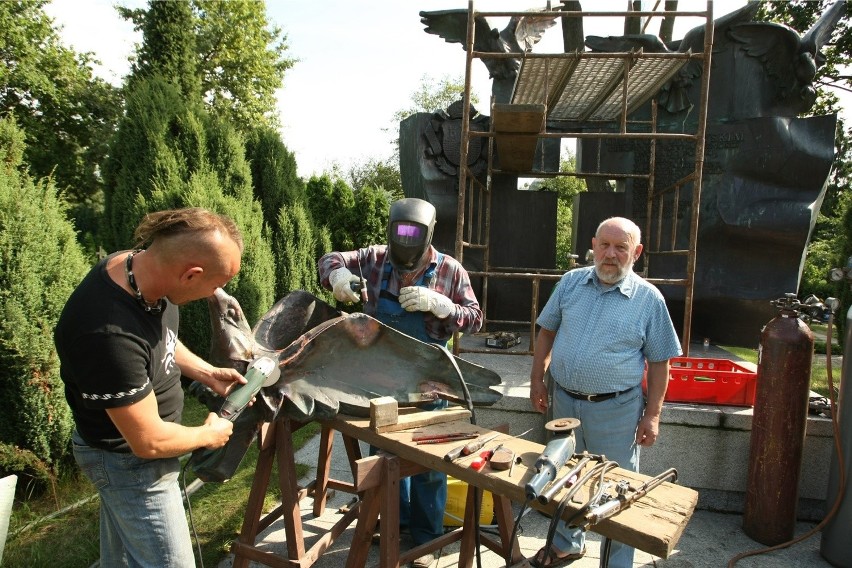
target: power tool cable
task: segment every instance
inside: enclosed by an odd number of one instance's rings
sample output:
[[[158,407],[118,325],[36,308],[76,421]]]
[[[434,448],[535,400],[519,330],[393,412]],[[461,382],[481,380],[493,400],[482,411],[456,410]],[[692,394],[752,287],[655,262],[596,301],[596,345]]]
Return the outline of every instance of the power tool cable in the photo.
[[[204,568],[202,552],[198,535],[195,527],[193,514],[186,482],[186,470],[191,460],[191,459],[185,461],[181,469],[181,477],[182,489],[187,510],[190,529],[194,539],[197,551],[199,567]]]

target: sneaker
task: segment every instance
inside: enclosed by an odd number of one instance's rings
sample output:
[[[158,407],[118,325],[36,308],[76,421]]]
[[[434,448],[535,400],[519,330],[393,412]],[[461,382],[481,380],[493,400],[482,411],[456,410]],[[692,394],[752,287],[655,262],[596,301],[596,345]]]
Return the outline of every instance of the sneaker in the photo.
[[[429,553],[417,558],[411,562],[410,567],[413,568],[430,568],[433,563],[435,562],[435,558],[433,554]]]

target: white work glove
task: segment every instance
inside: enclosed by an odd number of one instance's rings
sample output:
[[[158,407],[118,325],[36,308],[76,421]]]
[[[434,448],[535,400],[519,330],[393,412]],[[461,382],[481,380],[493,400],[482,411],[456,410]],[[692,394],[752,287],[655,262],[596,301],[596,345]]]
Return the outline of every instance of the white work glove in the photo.
[[[332,288],[334,297],[339,301],[346,303],[353,303],[359,301],[359,295],[352,290],[350,286],[350,282],[360,282],[360,278],[351,273],[347,268],[342,267],[334,270],[329,274],[329,282]]]
[[[409,312],[418,311],[431,312],[441,320],[447,317],[454,311],[454,303],[447,297],[430,289],[420,286],[408,286],[400,289],[399,300],[402,308]]]

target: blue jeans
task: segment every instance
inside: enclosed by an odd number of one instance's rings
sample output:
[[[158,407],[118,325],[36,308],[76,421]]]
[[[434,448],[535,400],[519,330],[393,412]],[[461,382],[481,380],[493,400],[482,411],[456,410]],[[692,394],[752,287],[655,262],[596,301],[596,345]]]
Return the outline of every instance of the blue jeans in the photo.
[[[644,408],[644,401],[641,388],[639,386],[619,396],[600,402],[590,402],[571,398],[559,385],[554,385],[552,401],[553,418],[573,417],[580,420],[580,425],[574,431],[576,438],[576,453],[585,451],[594,454],[604,454],[608,460],[616,461],[621,468],[638,472],[639,464],[639,447],[635,441],[636,430]],[[575,553],[580,552],[585,547],[585,532],[579,529],[569,529],[564,522],[559,522],[554,538],[553,545],[562,552]],[[631,568],[633,564],[634,548],[612,540],[608,566],[612,568]]]
[[[400,480],[400,525],[408,525],[415,546],[423,544],[443,535],[443,521],[447,497],[447,474],[435,471],[429,471],[406,478]],[[431,404],[422,406],[421,410],[440,410],[448,407],[447,401],[439,400]]]
[[[102,568],[122,567],[159,568],[195,568],[195,561],[178,479],[180,466],[178,458],[158,459],[142,459],[130,453],[111,452],[88,446],[75,430],[72,437],[75,460],[83,472],[95,486],[100,496],[100,564]]]
[[[423,473],[400,479],[399,514],[400,526],[408,526],[414,545],[424,544],[443,535],[443,521],[447,497],[447,474],[431,470]],[[449,404],[444,400],[439,400],[433,403],[421,406],[420,410],[437,410],[447,408]],[[375,454],[377,449],[370,445],[370,455]]]

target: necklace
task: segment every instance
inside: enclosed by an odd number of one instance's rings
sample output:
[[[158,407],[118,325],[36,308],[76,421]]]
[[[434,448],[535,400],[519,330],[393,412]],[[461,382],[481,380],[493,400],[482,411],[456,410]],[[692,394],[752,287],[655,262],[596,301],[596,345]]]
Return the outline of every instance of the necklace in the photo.
[[[132,268],[132,262],[133,256],[141,252],[141,249],[136,249],[129,253],[126,259],[125,268],[125,272],[128,284],[134,293],[137,302],[148,314],[157,314],[161,313],[165,306],[165,302],[162,298],[158,300],[152,305],[146,301],[137,285],[135,277]]]

